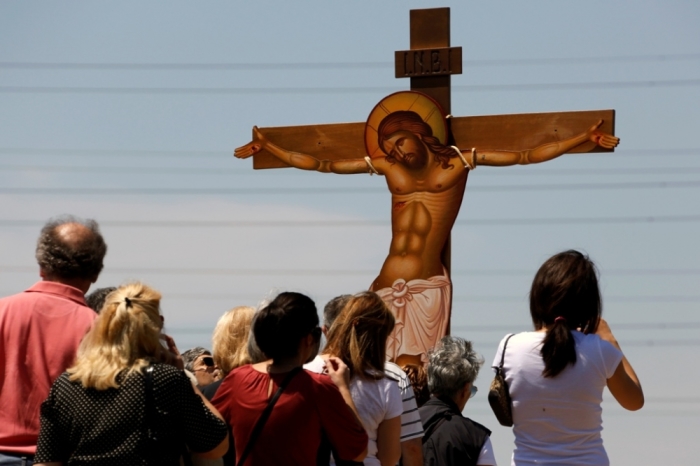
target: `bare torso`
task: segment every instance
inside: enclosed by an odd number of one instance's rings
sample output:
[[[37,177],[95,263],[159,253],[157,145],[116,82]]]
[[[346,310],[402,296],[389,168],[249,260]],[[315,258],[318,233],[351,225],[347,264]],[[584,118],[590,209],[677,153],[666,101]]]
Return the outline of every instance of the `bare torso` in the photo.
[[[444,274],[441,254],[459,211],[465,190],[468,171],[462,168],[457,160],[453,168],[444,169],[432,160],[420,171],[411,170],[399,163],[391,164],[382,160],[377,165],[386,176],[389,189],[392,194],[392,239],[389,252],[378,277],[372,282],[371,290],[377,290],[391,286],[399,278],[409,281],[413,279],[426,279]]]

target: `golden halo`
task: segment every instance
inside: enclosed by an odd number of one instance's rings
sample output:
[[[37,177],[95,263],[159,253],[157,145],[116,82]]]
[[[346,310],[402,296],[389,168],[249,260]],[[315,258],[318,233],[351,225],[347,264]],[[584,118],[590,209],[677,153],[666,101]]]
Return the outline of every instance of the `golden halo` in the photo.
[[[433,134],[442,144],[446,144],[447,136],[447,127],[443,110],[436,101],[424,94],[414,91],[401,91],[390,95],[381,100],[370,113],[365,126],[365,145],[368,155],[372,158],[386,155],[379,146],[378,135],[378,129],[382,120],[391,113],[398,111],[412,111],[418,114],[424,122],[431,127]]]

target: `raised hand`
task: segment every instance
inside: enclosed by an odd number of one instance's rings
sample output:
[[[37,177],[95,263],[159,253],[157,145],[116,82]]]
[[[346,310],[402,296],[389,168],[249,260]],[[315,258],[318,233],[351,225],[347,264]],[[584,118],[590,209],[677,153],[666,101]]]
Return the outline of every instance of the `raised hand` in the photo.
[[[249,143],[243,146],[239,147],[234,150],[234,156],[238,158],[243,159],[250,157],[259,152],[266,146],[267,142],[266,139],[255,125],[253,128],[254,139]]]
[[[601,119],[594,125],[588,131],[590,140],[597,144],[597,145],[607,149],[611,149],[615,147],[619,144],[620,139],[612,135],[598,130],[604,121]]]
[[[332,356],[326,360],[326,369],[330,378],[338,388],[349,386],[350,376],[350,372],[346,364],[339,358]]]
[[[164,348],[161,354],[162,362],[172,365],[181,370],[185,369],[184,368],[184,362],[176,345],[173,338],[165,334],[161,334],[161,338],[166,343],[167,349]]]

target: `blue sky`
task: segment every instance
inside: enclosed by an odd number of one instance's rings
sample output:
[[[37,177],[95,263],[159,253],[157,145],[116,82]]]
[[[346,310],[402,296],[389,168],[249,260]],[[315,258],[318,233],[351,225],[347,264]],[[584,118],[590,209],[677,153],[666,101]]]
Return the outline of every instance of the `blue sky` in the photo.
[[[68,213],[100,220],[110,248],[98,287],[140,278],[163,292],[166,322],[182,348],[208,343],[215,319],[232,306],[256,303],[276,290],[306,291],[321,307],[330,297],[367,288],[386,255],[389,242],[390,197],[381,177],[337,176],[286,170],[253,171],[250,162],[233,159],[233,149],[248,142],[252,127],[364,121],[375,104],[389,93],[408,88],[409,82],[393,78],[393,51],[409,48],[408,11],[412,8],[451,6],[453,46],[463,46],[464,74],[453,77],[452,113],[459,116],[615,108],[620,148],[613,154],[568,155],[540,166],[480,169],[472,173],[453,237],[454,334],[470,339],[489,363],[503,334],[530,328],[526,294],[537,267],[552,254],[571,247],[587,251],[600,267],[606,317],[639,374],[649,401],[640,413],[625,413],[607,395],[604,404],[604,440],[613,464],[690,463],[693,435],[700,427],[699,377],[685,363],[700,354],[698,307],[700,212],[700,144],[697,139],[700,116],[700,3],[688,1],[612,1],[576,2],[319,2],[73,2],[51,3],[3,1],[0,10],[0,295],[12,294],[30,286],[38,277],[32,253],[40,225],[51,216]],[[484,393],[492,374],[484,368],[477,382],[481,390],[464,412],[491,428],[499,464],[508,464],[513,436],[490,414]]]

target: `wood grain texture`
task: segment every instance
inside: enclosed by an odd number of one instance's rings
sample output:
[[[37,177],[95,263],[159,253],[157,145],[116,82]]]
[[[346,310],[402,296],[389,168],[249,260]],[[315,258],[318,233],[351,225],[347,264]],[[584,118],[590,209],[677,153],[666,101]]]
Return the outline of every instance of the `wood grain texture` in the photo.
[[[604,120],[601,130],[614,135],[614,110],[593,110],[587,111],[519,114],[467,117],[456,117],[452,119],[451,126],[457,147],[465,150],[470,148],[498,150],[516,150],[531,149],[543,144],[569,138],[587,130],[600,119]],[[605,152],[613,152],[613,150],[604,149],[591,142],[586,142],[568,153]]]
[[[592,110],[586,111],[455,117],[450,121],[456,144],[464,151],[474,146],[478,149],[507,150],[530,149],[542,144],[568,138],[586,130],[600,119],[604,120],[601,130],[614,135],[614,110]],[[363,158],[366,154],[364,143],[364,122],[348,123],[260,128],[261,132],[273,143],[285,149],[311,155],[319,159],[335,160]],[[282,168],[288,166],[266,151],[254,155],[254,169]],[[604,152],[613,152],[588,142],[574,149],[569,153]]]

